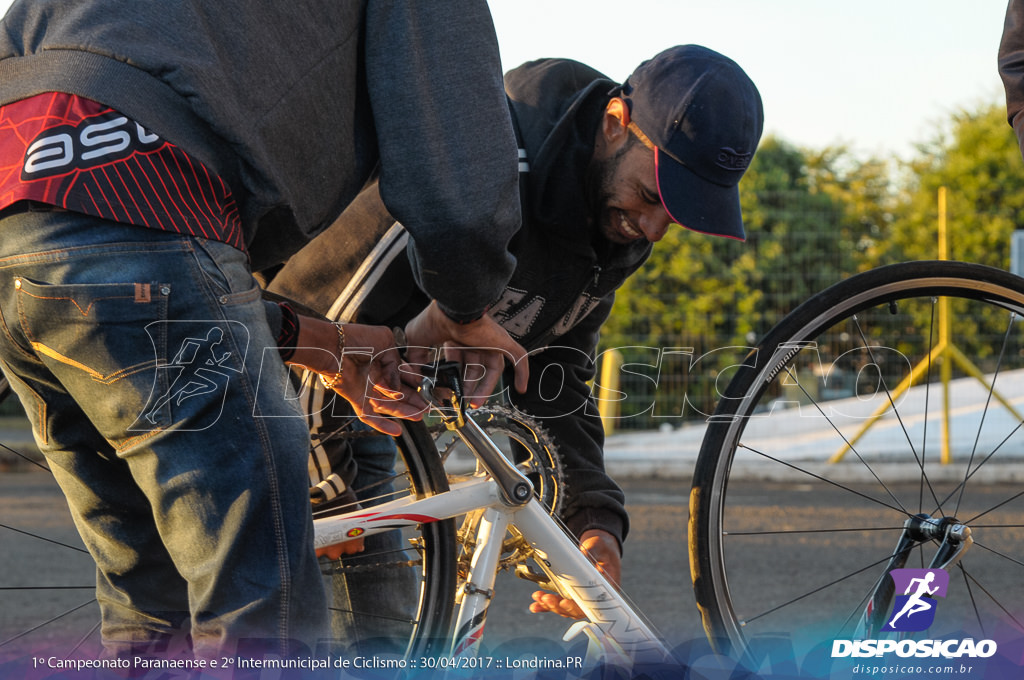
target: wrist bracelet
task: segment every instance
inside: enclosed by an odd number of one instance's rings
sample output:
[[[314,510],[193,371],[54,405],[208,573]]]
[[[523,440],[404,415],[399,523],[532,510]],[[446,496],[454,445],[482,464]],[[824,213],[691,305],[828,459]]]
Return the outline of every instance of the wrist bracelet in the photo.
[[[339,322],[331,322],[337,331],[338,341],[338,356],[339,360],[338,371],[329,378],[323,372],[319,376],[319,380],[324,387],[329,390],[335,390],[336,386],[342,382],[343,364],[344,351],[346,344],[344,328],[343,324]]]

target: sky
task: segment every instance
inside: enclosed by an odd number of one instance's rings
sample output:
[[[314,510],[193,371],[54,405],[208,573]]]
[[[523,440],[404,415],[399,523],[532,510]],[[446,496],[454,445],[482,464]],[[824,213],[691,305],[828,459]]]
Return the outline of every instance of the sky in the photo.
[[[542,57],[567,57],[582,61],[620,82],[643,60],[668,47],[695,42],[734,58],[758,86],[765,110],[765,131],[798,146],[815,149],[842,143],[859,155],[911,157],[916,144],[933,139],[948,123],[954,112],[1005,101],[995,62],[1007,0],[671,0],[489,0],[505,70],[531,59]]]
[[[1004,101],[996,69],[996,54],[1007,0],[652,0],[489,0],[505,70],[539,57],[568,57],[587,63],[618,82],[624,80],[641,61],[674,44],[699,43],[737,60],[758,86],[765,107],[765,130],[797,146],[815,149],[842,143],[859,155],[911,157],[916,144],[935,138],[956,111]],[[0,10],[5,12],[10,0],[0,0]]]

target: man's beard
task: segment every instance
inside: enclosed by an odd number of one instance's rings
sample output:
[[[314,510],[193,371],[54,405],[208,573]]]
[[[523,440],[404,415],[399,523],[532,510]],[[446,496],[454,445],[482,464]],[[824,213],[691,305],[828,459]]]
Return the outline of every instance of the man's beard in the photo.
[[[616,233],[611,224],[612,217],[610,205],[613,197],[610,186],[613,178],[626,152],[631,145],[627,144],[622,147],[611,157],[603,159],[592,159],[588,166],[585,178],[585,194],[590,223],[592,226],[594,239],[600,238],[605,241],[614,241],[609,235]]]

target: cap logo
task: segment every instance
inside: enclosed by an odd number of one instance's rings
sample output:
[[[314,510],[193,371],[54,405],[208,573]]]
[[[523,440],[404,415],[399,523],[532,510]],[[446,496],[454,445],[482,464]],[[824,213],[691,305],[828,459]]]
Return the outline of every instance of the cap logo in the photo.
[[[721,147],[715,161],[716,165],[727,170],[745,170],[752,159],[753,153],[740,153],[728,147]]]

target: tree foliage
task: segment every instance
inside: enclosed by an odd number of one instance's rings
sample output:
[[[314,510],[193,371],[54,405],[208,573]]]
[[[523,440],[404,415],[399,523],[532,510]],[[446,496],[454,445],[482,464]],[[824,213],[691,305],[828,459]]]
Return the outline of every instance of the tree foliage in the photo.
[[[938,256],[938,195],[940,186],[947,189],[947,230],[950,258],[981,263],[1002,268],[1008,267],[1010,237],[1013,230],[1024,224],[1024,165],[1012,130],[1006,122],[1004,106],[991,105],[974,112],[959,112],[952,118],[949,132],[920,147],[920,155],[903,168],[908,183],[901,196],[889,246],[884,259],[891,261],[933,259]]]

